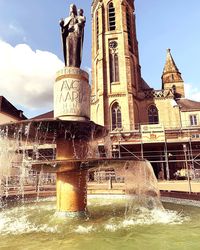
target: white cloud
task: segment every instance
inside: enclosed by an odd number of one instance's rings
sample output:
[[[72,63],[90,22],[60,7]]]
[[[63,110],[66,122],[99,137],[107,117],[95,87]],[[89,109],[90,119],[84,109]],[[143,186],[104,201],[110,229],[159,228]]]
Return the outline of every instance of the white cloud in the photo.
[[[0,40],[0,95],[5,96],[8,100],[14,104],[18,104],[30,109],[45,108],[52,107],[53,95],[53,87],[55,76],[56,71],[63,67],[63,64],[59,58],[55,55],[49,52],[40,50],[34,51],[26,44],[20,44],[13,48],[10,44]]]
[[[193,86],[193,84],[185,84],[185,90],[186,98],[196,101],[200,101],[200,89],[198,88]]]

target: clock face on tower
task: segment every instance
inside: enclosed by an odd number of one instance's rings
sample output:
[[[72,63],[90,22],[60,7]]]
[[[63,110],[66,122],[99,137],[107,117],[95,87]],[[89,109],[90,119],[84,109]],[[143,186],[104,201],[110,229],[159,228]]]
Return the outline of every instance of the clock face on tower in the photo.
[[[119,44],[115,41],[110,41],[109,46],[111,49],[116,49],[118,45]]]

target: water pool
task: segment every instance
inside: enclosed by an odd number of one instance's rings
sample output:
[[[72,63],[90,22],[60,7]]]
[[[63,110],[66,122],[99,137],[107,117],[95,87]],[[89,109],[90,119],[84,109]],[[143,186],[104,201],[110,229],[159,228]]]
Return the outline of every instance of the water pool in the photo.
[[[51,249],[96,250],[108,250],[126,249],[141,250],[156,250],[160,249],[165,250],[171,250],[200,249],[200,239],[199,235],[200,225],[200,208],[196,207],[164,203],[165,210],[161,209],[155,209],[150,210],[142,207],[136,206],[130,212],[127,208],[124,199],[117,199],[110,198],[97,197],[89,199],[88,205],[89,211],[89,217],[84,219],[68,219],[58,218],[55,213],[56,209],[54,199],[49,199],[38,202],[30,202],[19,206],[13,205],[2,208],[0,214],[0,249],[30,250],[34,249]]]

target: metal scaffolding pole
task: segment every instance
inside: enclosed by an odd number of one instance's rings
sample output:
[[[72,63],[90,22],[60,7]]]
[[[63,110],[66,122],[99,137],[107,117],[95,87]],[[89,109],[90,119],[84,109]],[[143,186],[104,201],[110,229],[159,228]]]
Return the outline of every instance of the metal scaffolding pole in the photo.
[[[166,169],[167,180],[170,180],[170,174],[169,167],[168,150],[167,146],[166,133],[165,134],[165,144],[164,148],[165,152],[164,151],[165,155]]]
[[[189,193],[190,195],[192,191],[190,177],[190,171],[188,163],[187,154],[187,145],[185,144],[183,144],[183,149],[185,158],[185,162],[187,171],[187,176],[189,188]]]

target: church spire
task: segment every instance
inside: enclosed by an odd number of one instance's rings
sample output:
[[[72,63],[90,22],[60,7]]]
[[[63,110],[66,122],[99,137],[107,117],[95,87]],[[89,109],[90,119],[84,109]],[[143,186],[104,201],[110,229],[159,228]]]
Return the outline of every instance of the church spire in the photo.
[[[172,89],[174,92],[176,97],[184,97],[184,85],[182,77],[180,72],[174,61],[174,60],[171,54],[171,50],[169,49],[167,49],[167,54],[166,61],[163,72],[162,77],[162,89]]]
[[[183,80],[181,74],[178,69],[171,54],[171,50],[169,49],[167,49],[167,53],[166,62],[164,68],[162,77],[162,81],[163,85],[166,83],[172,83],[179,82],[183,82]]]

